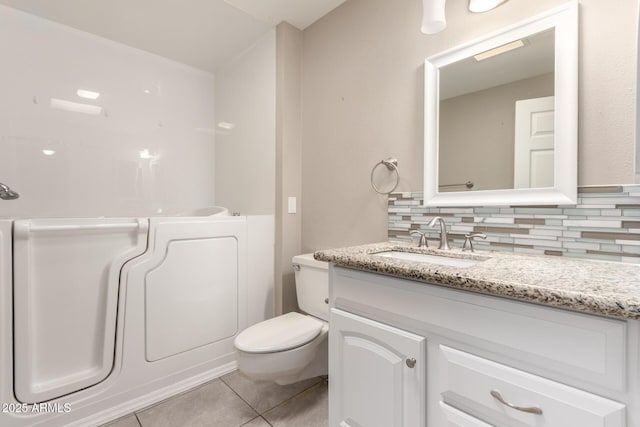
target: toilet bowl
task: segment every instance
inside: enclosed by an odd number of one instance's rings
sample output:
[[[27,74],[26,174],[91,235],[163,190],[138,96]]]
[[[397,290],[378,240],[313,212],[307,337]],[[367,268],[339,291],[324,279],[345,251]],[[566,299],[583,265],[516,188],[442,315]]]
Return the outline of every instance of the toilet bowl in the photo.
[[[313,260],[313,253],[293,257],[298,304],[306,314],[291,312],[256,324],[246,329],[237,336],[234,343],[238,354],[238,367],[242,373],[255,380],[274,381],[279,384],[284,385],[321,375],[327,375],[328,347],[327,340],[329,327],[328,322],[329,311],[328,300],[328,263]]]

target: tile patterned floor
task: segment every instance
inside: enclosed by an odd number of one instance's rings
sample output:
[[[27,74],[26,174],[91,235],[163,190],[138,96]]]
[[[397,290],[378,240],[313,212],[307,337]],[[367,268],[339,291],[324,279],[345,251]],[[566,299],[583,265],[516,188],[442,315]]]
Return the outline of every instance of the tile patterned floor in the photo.
[[[256,427],[326,427],[328,423],[328,394],[326,381],[320,378],[315,378],[283,387],[271,382],[254,382],[236,371],[196,388],[168,399],[108,424],[102,427]]]

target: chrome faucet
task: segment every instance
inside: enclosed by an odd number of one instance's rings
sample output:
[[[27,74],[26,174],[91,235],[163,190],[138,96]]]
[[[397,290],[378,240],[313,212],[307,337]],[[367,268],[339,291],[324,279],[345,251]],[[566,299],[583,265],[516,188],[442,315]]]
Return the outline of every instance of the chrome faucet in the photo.
[[[0,183],[0,199],[5,200],[13,200],[19,198],[19,194],[16,192],[10,189],[10,187],[2,183]]]
[[[447,231],[446,230],[446,225],[444,221],[441,217],[437,216],[429,222],[429,227],[434,227],[439,221],[440,225],[440,244],[438,249],[447,250],[451,249],[448,243]]]
[[[428,244],[426,238],[426,234],[423,232],[417,230],[413,230],[409,233],[412,235],[416,234],[420,236],[419,245],[417,246],[421,249],[428,248]]]

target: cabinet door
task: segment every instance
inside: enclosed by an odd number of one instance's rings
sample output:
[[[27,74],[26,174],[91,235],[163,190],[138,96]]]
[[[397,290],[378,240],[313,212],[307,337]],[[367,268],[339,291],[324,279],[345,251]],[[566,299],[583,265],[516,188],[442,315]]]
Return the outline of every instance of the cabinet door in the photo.
[[[400,427],[425,426],[425,375],[426,371],[425,338],[384,324],[333,308],[331,312],[330,322],[329,379],[329,407],[330,426],[351,427]]]

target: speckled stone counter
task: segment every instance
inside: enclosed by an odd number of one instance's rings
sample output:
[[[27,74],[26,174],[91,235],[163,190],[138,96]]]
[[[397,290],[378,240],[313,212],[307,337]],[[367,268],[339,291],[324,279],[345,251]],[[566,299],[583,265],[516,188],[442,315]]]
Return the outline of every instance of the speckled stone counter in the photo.
[[[612,262],[569,259],[550,256],[531,256],[484,251],[470,253],[457,250],[443,251],[435,249],[420,249],[392,242],[319,251],[315,252],[314,258],[344,267],[476,292],[583,312],[619,318],[640,319],[640,265]],[[467,267],[454,267],[382,257],[374,254],[391,250],[440,255],[480,260],[477,264]]]

